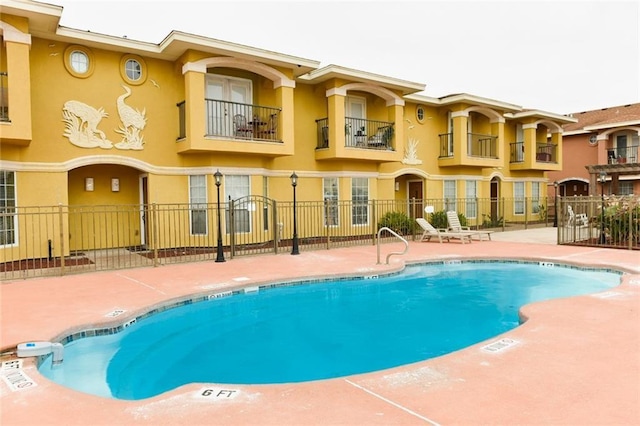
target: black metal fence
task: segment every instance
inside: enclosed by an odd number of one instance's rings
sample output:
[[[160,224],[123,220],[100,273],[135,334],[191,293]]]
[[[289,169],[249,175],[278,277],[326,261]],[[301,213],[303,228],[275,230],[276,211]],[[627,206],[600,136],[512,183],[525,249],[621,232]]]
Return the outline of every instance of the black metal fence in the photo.
[[[238,256],[286,252],[292,249],[294,221],[294,206],[292,201],[277,201],[260,196],[250,196],[220,204],[219,210],[216,204],[166,204],[95,206],[65,206],[21,207],[0,209],[0,278],[4,280],[200,261],[215,260],[218,247],[228,260]],[[557,225],[558,244],[564,244],[627,249],[640,249],[640,196],[598,196],[592,197],[558,197],[557,210],[552,198],[477,198],[343,201],[329,200],[295,203],[295,218],[300,250],[316,250],[376,243],[376,232],[382,227],[387,227],[411,240],[418,238],[421,232],[414,218],[424,217],[436,227],[447,227],[446,211],[456,211],[465,225],[475,229],[491,229],[498,231]],[[386,235],[382,241],[395,241],[391,235]],[[218,219],[221,225],[218,235]]]

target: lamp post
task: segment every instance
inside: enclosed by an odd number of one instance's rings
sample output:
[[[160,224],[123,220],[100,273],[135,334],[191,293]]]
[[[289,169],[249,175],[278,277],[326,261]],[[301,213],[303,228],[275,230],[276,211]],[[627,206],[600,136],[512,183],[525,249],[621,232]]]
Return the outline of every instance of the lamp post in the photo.
[[[296,191],[297,181],[298,177],[294,171],[290,177],[291,181],[291,184],[293,188],[293,231],[292,250],[291,255],[299,255],[298,240],[297,230],[296,207]]]
[[[606,172],[601,171],[599,176],[599,180],[601,184],[601,219],[600,223],[601,225],[599,242],[603,245],[606,241],[605,232],[604,233],[605,227],[605,218],[604,195],[604,186],[606,182]]]
[[[557,228],[558,224],[558,199],[557,195],[558,183],[557,181],[554,181],[554,221],[553,226]]]
[[[217,256],[215,262],[225,262],[223,251],[221,229],[220,201],[220,188],[222,175],[218,169],[214,175],[215,180],[215,184],[217,188],[217,234],[218,232],[217,241]]]

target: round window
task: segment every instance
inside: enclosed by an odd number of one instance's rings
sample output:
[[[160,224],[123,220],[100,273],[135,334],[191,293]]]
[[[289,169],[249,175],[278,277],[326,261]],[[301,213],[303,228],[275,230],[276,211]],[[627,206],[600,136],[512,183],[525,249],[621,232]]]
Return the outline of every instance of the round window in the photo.
[[[125,72],[128,78],[133,81],[139,81],[142,75],[142,68],[140,64],[137,60],[133,59],[128,59],[125,64]]]
[[[82,74],[86,73],[89,69],[89,58],[85,52],[78,50],[74,50],[70,56],[70,65],[73,70],[78,74]]]
[[[121,58],[120,67],[120,73],[122,78],[129,84],[136,85],[140,85],[145,82],[148,73],[146,68],[146,64],[143,58],[137,55],[127,54]]]
[[[424,122],[425,116],[425,111],[424,106],[420,105],[419,104],[416,108],[416,115],[417,121],[421,123]]]
[[[65,48],[64,59],[64,65],[68,72],[75,77],[84,79],[92,75],[95,66],[95,62],[93,54],[90,49],[83,46],[76,45],[72,45]]]

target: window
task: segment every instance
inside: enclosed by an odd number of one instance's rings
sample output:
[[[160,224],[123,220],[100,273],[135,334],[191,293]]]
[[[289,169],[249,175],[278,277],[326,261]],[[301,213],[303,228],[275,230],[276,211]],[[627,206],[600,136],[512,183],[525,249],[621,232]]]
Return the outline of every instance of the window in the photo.
[[[514,192],[514,215],[523,215],[525,212],[525,186],[524,182],[514,182],[513,190]]]
[[[456,190],[456,180],[445,180],[444,183],[443,193],[444,203],[444,207],[446,211],[457,211],[456,198],[457,197]]]
[[[368,178],[352,178],[352,187],[351,191],[352,207],[352,225],[364,225],[368,224]]]
[[[147,75],[146,64],[141,56],[128,54],[121,57],[120,68],[121,77],[129,84],[134,85],[141,85],[146,81]]]
[[[202,175],[197,175],[195,176],[190,176],[189,181],[190,225],[191,235],[207,235],[207,197],[206,176]]]
[[[532,182],[531,204],[532,212],[533,214],[537,214],[539,213],[541,208],[540,203],[540,183],[538,182]]]
[[[465,214],[466,218],[477,218],[477,181],[466,181],[466,194],[465,192],[466,199],[466,203]]]
[[[94,67],[94,58],[91,50],[83,46],[75,45],[71,45],[66,48],[64,54],[64,65],[68,72],[75,77],[80,78],[87,78],[93,73]]]
[[[71,68],[76,72],[80,74],[83,74],[87,72],[89,68],[89,59],[87,55],[82,51],[78,50],[74,50],[71,54],[70,59]]]
[[[225,221],[227,233],[231,232],[230,221],[230,215],[231,201],[233,200],[234,207],[233,214],[234,220],[233,224],[235,233],[244,232],[250,232],[250,204],[248,197],[250,194],[250,180],[249,176],[243,175],[238,176],[230,175],[224,176],[225,182],[225,198],[228,202],[225,214]]]
[[[619,187],[618,185],[619,193],[618,195],[633,195],[633,182],[631,181],[619,181]]]
[[[417,105],[416,110],[416,118],[419,123],[423,123],[425,118],[425,107],[422,105]]]
[[[324,218],[325,226],[339,226],[338,205],[338,178],[323,178]]]
[[[12,245],[16,244],[17,217],[16,214],[16,196],[15,173],[7,171],[0,171],[0,246]]]
[[[125,73],[128,78],[133,81],[137,81],[141,78],[142,74],[142,68],[140,64],[136,59],[130,59],[125,62]]]

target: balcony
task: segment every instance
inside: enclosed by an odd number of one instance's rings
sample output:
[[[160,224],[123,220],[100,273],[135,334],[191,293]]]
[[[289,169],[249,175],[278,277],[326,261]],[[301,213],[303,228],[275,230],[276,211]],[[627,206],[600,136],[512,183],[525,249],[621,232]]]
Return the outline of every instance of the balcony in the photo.
[[[342,132],[338,133],[335,143],[331,138],[331,130],[328,117],[316,120],[317,137],[316,152],[316,160],[341,158],[346,159],[371,160],[380,162],[385,161],[397,161],[402,160],[394,146],[395,123],[391,122],[349,117],[345,117],[344,134],[344,142],[342,142]]]
[[[527,145],[523,142],[514,142],[509,144],[510,152],[509,158],[510,164],[510,169],[515,170],[541,170],[545,171],[552,170],[559,170],[559,165],[557,155],[557,145],[548,143],[536,143],[535,148],[534,155],[528,154]]]
[[[607,149],[607,160],[608,164],[613,164],[638,163],[638,151],[639,145],[632,145],[632,146],[616,148],[611,148]]]
[[[279,124],[281,117],[281,108],[209,99],[204,100],[204,136],[194,135],[189,135],[188,129],[193,127],[193,123],[187,122],[199,116],[197,110],[190,112],[188,104],[184,101],[177,104],[178,112],[178,153],[192,153],[205,151],[216,152],[225,152],[249,154],[258,154],[268,156],[290,155],[291,147],[285,146]]]
[[[345,147],[369,150],[379,150],[394,151],[392,144],[394,130],[394,123],[381,121],[356,118],[345,117]],[[317,128],[317,149],[327,148],[330,147],[328,118],[316,120]]]
[[[493,135],[470,133],[466,133],[466,142],[464,139],[455,137],[454,133],[439,134],[439,164],[441,167],[452,166],[466,166],[489,167],[495,167],[499,166],[498,145],[498,137]]]

